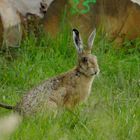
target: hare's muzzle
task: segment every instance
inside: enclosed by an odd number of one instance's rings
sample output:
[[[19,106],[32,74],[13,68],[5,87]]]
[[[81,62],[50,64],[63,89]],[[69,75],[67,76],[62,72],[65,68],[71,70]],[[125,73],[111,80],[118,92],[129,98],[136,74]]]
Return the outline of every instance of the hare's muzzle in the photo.
[[[99,68],[95,70],[94,71],[93,75],[98,75],[100,73],[100,69]]]

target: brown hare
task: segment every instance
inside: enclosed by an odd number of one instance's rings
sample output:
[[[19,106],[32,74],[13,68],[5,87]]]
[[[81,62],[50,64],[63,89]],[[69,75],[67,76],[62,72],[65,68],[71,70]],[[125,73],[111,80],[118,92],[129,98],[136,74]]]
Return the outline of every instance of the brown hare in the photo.
[[[50,109],[55,109],[59,107],[73,108],[73,107],[81,102],[86,100],[90,93],[94,77],[99,73],[99,67],[98,65],[96,56],[92,55],[91,51],[95,37],[96,31],[95,29],[91,34],[88,39],[88,44],[86,48],[83,48],[83,44],[79,33],[77,29],[73,29],[73,37],[78,56],[77,66],[76,66],[71,70],[65,73],[55,77],[49,79],[43,82],[39,85],[29,91],[16,106],[12,106],[1,104],[0,103],[0,107],[11,109],[25,115],[31,114],[43,111]]]

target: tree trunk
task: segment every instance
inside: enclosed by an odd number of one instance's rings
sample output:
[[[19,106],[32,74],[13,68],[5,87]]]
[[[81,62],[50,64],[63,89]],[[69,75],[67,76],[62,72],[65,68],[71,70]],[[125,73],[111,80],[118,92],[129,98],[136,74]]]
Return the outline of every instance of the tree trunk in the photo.
[[[54,35],[59,29],[60,18],[62,13],[61,10],[63,9],[64,11],[64,7],[67,7],[67,20],[73,29],[74,28],[78,28],[83,34],[84,35],[88,36],[93,29],[94,28],[102,28],[110,39],[110,40],[114,40],[118,43],[122,43],[123,42],[125,38],[132,39],[133,39],[140,36],[140,6],[137,4],[132,2],[132,1],[139,2],[140,4],[139,0],[131,0],[133,1],[127,0],[96,0],[96,3],[89,3],[90,7],[90,8],[89,12],[83,14],[79,13],[72,15],[70,10],[72,5],[73,5],[73,0],[66,1],[60,0],[55,0],[51,7],[49,8],[47,12],[47,17],[46,15],[44,21],[46,29],[47,33],[48,31]],[[79,7],[79,11],[86,10],[84,9],[88,8],[83,6],[83,2],[87,0],[80,0],[80,1],[77,6],[78,9]],[[57,9],[53,8],[57,6]]]

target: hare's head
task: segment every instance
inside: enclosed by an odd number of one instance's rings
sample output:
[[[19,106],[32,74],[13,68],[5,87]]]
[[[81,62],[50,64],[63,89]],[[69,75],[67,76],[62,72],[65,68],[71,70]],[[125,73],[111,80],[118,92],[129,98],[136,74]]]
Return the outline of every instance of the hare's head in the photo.
[[[89,37],[88,40],[87,46],[83,47],[84,46],[81,38],[79,33],[77,29],[73,29],[73,37],[75,46],[77,50],[78,56],[78,68],[79,72],[89,77],[91,77],[97,75],[99,72],[100,71],[99,68],[96,56],[91,54],[91,52],[92,48],[96,33],[96,30],[93,31]]]

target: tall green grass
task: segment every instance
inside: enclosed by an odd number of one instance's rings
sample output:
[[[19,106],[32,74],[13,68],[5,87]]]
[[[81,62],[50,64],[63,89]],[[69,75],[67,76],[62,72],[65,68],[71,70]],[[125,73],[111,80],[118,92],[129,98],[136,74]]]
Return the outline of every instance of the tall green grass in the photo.
[[[37,115],[23,119],[22,123],[16,132],[12,135],[11,140],[57,140],[55,139],[62,140],[140,140],[140,48],[140,40],[138,39],[132,42],[126,40],[122,49],[116,49],[113,44],[107,40],[104,35],[98,34],[96,37],[93,54],[97,55],[101,72],[100,73],[93,83],[93,88],[90,96],[87,102],[78,106],[71,112],[67,110],[60,110],[56,117],[50,116],[46,113],[46,115]],[[43,33],[37,38],[32,34],[25,38],[21,45],[21,47],[17,49],[9,51],[9,53],[5,53],[1,52],[0,57],[0,102],[15,105],[26,92],[41,81],[50,77],[57,75],[70,69],[76,64],[76,51],[73,44],[71,29],[66,28],[54,38]],[[1,117],[12,112],[0,108],[0,117]],[[10,56],[10,61],[6,56]],[[136,48],[129,47],[133,45]]]

